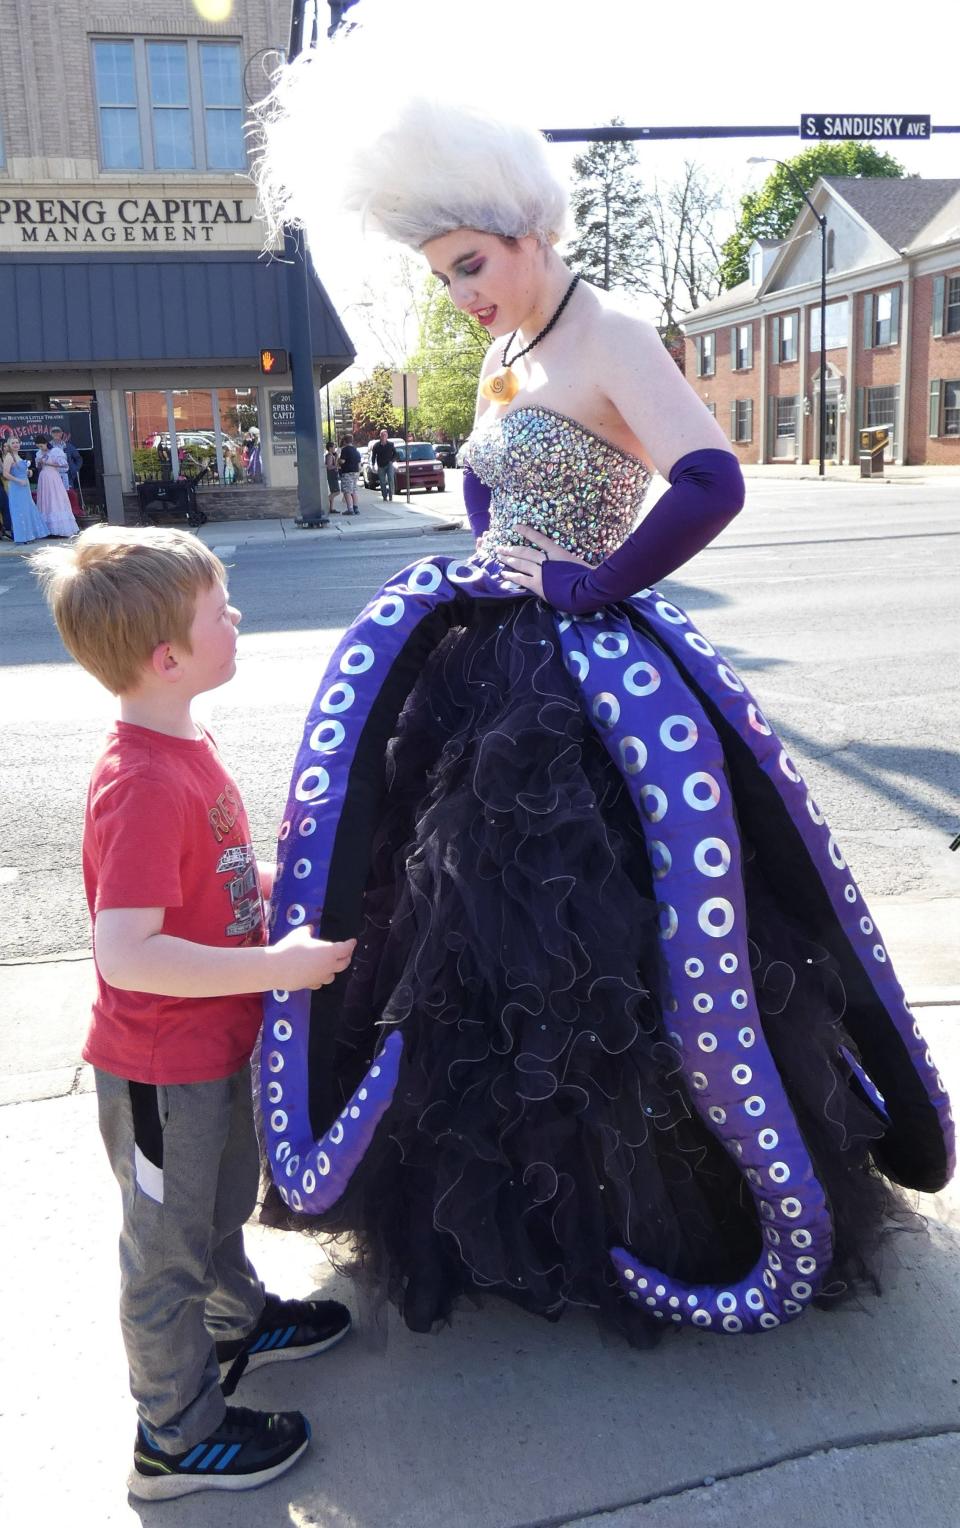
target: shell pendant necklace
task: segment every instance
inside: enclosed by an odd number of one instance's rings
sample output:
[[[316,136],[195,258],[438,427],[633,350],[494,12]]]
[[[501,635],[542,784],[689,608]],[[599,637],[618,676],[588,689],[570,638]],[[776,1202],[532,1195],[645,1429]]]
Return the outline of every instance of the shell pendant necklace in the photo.
[[[483,397],[495,403],[506,403],[513,399],[521,386],[512,368],[513,364],[532,350],[552,330],[564,311],[580,279],[579,273],[573,277],[561,301],[546,325],[527,346],[508,360],[508,352],[516,337],[518,330],[513,331],[503,350],[501,368],[481,383],[480,392]]]

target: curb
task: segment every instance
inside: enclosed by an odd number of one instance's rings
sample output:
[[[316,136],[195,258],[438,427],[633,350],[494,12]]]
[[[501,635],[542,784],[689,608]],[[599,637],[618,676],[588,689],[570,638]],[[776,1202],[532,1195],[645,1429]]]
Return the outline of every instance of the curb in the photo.
[[[382,522],[375,525],[344,528],[334,524],[326,527],[306,528],[295,527],[292,521],[250,521],[252,527],[278,526],[276,535],[271,530],[259,529],[246,534],[231,534],[228,522],[212,522],[200,528],[201,538],[208,545],[226,544],[237,547],[260,543],[285,545],[291,541],[308,541],[310,529],[319,536],[326,530],[335,534],[327,539],[343,545],[352,540],[389,539],[413,539],[436,533],[444,533],[469,530],[465,520],[444,517],[428,520],[421,524],[399,524],[395,527]],[[0,558],[24,558],[48,543],[41,541],[21,544],[0,543]]]

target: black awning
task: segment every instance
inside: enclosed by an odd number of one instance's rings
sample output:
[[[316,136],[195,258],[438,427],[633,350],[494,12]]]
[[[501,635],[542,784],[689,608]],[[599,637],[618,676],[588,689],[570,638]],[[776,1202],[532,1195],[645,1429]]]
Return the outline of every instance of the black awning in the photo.
[[[153,365],[170,361],[191,365],[231,362],[256,366],[261,347],[290,347],[285,264],[278,258],[260,257],[251,252],[195,252],[188,256],[92,253],[38,256],[0,255],[0,306],[5,317],[0,329],[0,364],[26,366]],[[310,282],[311,330],[315,362],[334,363],[334,376],[354,360],[355,350],[315,273]]]

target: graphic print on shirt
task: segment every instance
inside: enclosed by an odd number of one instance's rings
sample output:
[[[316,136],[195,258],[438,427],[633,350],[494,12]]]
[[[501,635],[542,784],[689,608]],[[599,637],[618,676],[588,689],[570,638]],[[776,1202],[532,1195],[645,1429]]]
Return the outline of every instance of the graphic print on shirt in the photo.
[[[232,829],[241,811],[241,804],[232,786],[228,784],[218,795],[215,805],[209,809],[208,816],[210,824],[217,842],[222,842]]]
[[[232,874],[224,887],[230,898],[232,919],[224,931],[228,937],[240,937],[244,944],[258,944],[263,942],[264,928],[264,915],[255,855],[252,843],[226,849],[217,865],[217,874]]]

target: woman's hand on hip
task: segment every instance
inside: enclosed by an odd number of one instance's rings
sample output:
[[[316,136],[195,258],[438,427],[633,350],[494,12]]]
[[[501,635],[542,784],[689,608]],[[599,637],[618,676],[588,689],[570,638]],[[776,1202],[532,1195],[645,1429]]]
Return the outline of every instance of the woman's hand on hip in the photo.
[[[544,598],[541,568],[546,560],[572,562],[587,567],[580,559],[560,546],[548,536],[527,525],[521,525],[516,528],[532,546],[518,546],[510,545],[493,547],[493,555],[509,574],[512,581],[536,594],[539,598]]]

